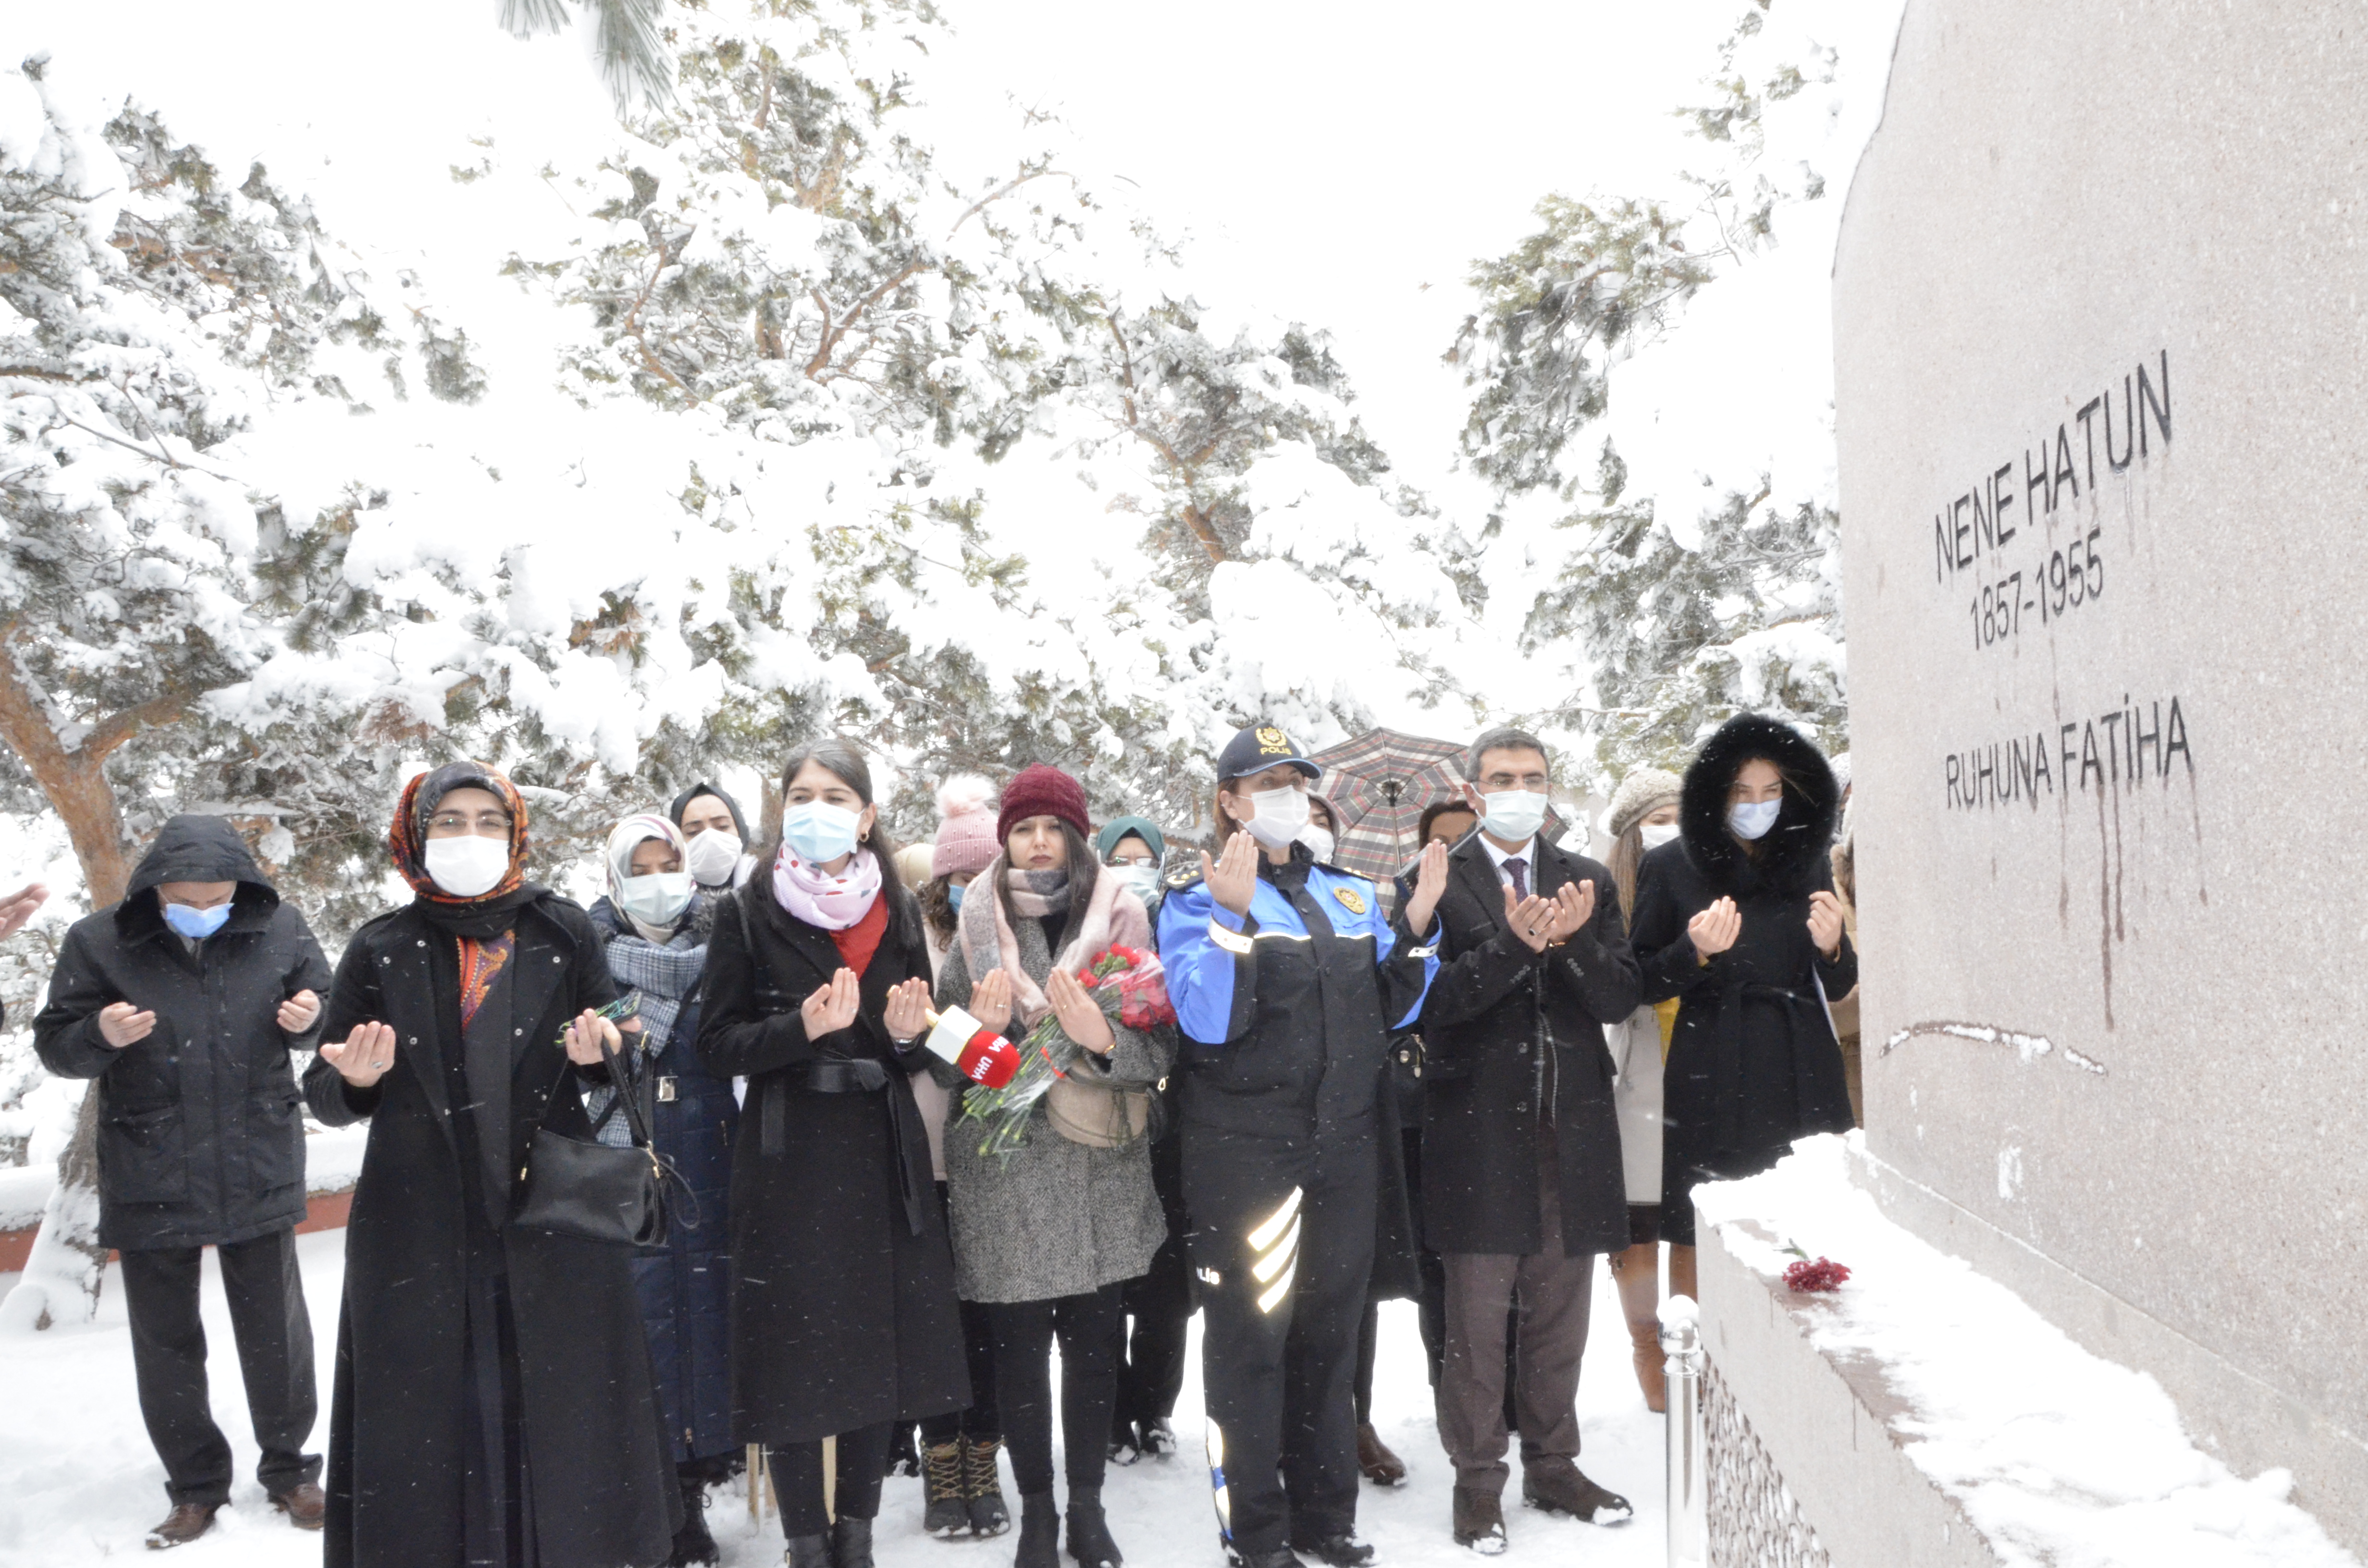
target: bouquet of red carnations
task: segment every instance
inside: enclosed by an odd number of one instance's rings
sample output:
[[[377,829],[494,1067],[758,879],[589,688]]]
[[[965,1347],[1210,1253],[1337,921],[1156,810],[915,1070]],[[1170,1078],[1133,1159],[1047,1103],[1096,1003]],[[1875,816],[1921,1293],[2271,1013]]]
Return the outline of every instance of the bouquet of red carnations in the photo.
[[[1064,1136],[1090,1146],[1114,1146],[1142,1133],[1148,1118],[1148,1095],[1144,1091],[1107,1085],[1096,1081],[1097,1070],[1085,1064],[1091,1053],[1066,1036],[1055,1013],[1049,1010],[1020,1044],[1019,1070],[1000,1087],[973,1086],[965,1093],[961,1119],[985,1127],[979,1153],[1008,1157],[1026,1142],[1030,1121],[1039,1103],[1051,1096],[1050,1118]],[[1173,1022],[1176,1015],[1165,987],[1164,971],[1156,953],[1115,944],[1089,960],[1076,976],[1107,1017],[1130,1028],[1144,1029]],[[1079,1115],[1071,1102],[1108,1100],[1108,1115]]]

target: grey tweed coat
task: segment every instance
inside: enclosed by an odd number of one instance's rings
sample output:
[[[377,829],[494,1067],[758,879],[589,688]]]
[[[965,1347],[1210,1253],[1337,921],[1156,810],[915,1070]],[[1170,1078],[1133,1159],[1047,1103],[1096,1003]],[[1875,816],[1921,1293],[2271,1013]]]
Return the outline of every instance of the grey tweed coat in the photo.
[[[1050,1126],[1042,1102],[1035,1108],[1027,1142],[1010,1155],[980,1154],[985,1125],[962,1119],[959,1099],[948,1113],[944,1142],[958,1295],[964,1301],[1004,1303],[1040,1301],[1083,1293],[1145,1274],[1167,1233],[1166,1219],[1153,1183],[1149,1138],[1102,1150],[1068,1141]],[[1172,1028],[1140,1032],[1112,1021],[1117,1044],[1108,1057],[1108,1084],[1148,1088],[1165,1076],[1176,1050]],[[967,1006],[974,989],[967,957],[959,942],[948,952],[934,991],[939,1006]],[[1040,923],[1022,919],[1014,931],[1023,970],[1041,985],[1053,964]]]

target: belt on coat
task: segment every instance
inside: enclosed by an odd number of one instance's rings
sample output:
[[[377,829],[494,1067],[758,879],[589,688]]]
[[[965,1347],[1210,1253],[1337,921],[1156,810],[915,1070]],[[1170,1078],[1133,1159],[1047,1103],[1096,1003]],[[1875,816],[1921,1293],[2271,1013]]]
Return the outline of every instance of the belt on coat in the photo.
[[[792,1085],[821,1094],[880,1093],[889,1089],[894,1078],[888,1066],[876,1061],[859,1058],[827,1058],[806,1064],[802,1070],[783,1074],[764,1097],[760,1141],[762,1152],[767,1157],[781,1157],[787,1147],[786,1094]],[[898,1183],[910,1233],[919,1236],[923,1227],[924,1204],[908,1146],[916,1135],[926,1142],[926,1134],[910,1105],[909,1096],[887,1094],[892,1146],[898,1171]]]
[[[1720,1019],[1712,1040],[1711,1065],[1714,1082],[1722,1074],[1726,1087],[1714,1108],[1713,1153],[1740,1153],[1740,1128],[1744,1108],[1743,1041],[1743,1004],[1748,1001],[1775,1002],[1783,1006],[1789,1033],[1797,1039],[1795,1007],[1815,1006],[1821,1020],[1825,1012],[1817,995],[1767,983],[1736,980],[1720,985]],[[1797,1090],[1800,1064],[1796,1052],[1794,1068]]]

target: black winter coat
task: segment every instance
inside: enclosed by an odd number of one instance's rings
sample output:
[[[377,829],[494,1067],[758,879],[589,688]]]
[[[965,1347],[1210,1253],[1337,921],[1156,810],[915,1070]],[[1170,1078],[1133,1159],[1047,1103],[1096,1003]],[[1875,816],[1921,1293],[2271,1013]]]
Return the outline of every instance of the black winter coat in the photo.
[[[732,1173],[734,1432],[739,1442],[806,1442],[892,1420],[916,1420],[968,1407],[971,1396],[949,1238],[934,1191],[927,1136],[908,1080],[922,1053],[898,1051],[882,1023],[886,991],[910,978],[931,978],[917,906],[892,879],[881,896],[893,900],[888,927],[861,977],[858,1023],[817,1040],[807,1038],[800,1006],[843,965],[830,933],[787,915],[760,874],[719,910],[701,986],[699,1053],[715,1077],[749,1077]]]
[[[1857,960],[1846,934],[1830,961],[1818,952],[1807,926],[1811,892],[1832,888],[1828,851],[1839,817],[1839,790],[1822,755],[1787,724],[1748,713],[1730,720],[1708,741],[1686,774],[1680,802],[1680,838],[1644,856],[1630,938],[1639,960],[1646,1003],[1681,998],[1665,1071],[1662,1236],[1686,1245],[1695,1240],[1691,1188],[1702,1180],[1751,1175],[1775,1165],[1797,1138],[1852,1126],[1841,1057],[1824,999],[1842,997],[1857,983]],[[1727,797],[1739,768],[1755,756],[1771,759],[1789,778],[1777,822],[1752,854],[1727,830]],[[1721,896],[1734,897],[1743,922],[1736,945],[1703,964],[1686,932],[1690,919]]]
[[[329,1063],[316,1059],[303,1081],[313,1114],[333,1126],[369,1118],[371,1125],[349,1221],[329,1438],[325,1568],[458,1568],[463,1556],[469,1218],[440,1041],[461,1033],[454,938],[409,905],[363,926],[340,960],[324,1032],[338,1040],[369,1019],[392,1025],[397,1037],[395,1065],[370,1090],[352,1090]],[[588,1139],[580,1079],[556,1042],[574,1015],[615,999],[601,939],[579,906],[548,892],[517,910],[510,997],[514,1042],[509,1062],[466,1059],[479,1126],[507,1129],[506,1145],[484,1149],[482,1185],[505,1255],[539,1562],[553,1564],[655,1564],[669,1557],[681,1500],[656,1402],[627,1247],[507,1225],[514,1177],[538,1124]]]
[[[233,829],[220,817],[186,815],[170,819],[131,876],[123,901],[75,922],[66,936],[35,1031],[36,1049],[48,1069],[61,1076],[96,1080],[101,1243],[129,1251],[236,1243],[294,1225],[305,1215],[303,1129],[290,1051],[311,1049],[317,1033],[290,1037],[276,1022],[279,1003],[308,988],[326,997],[329,966],[300,911],[280,902]],[[224,926],[193,950],[164,923],[155,888],[165,881],[237,881],[233,912]],[[104,1041],[97,1015],[118,1001],[156,1013],[148,1037],[118,1051]]]
[[[1555,1132],[1563,1234],[1553,1242],[1565,1256],[1617,1251],[1627,1244],[1628,1224],[1611,1058],[1603,1044],[1603,1026],[1634,1011],[1639,992],[1637,969],[1622,925],[1611,875],[1601,864],[1538,838],[1532,846],[1532,892],[1548,897],[1573,881],[1592,881],[1597,900],[1591,922],[1561,947],[1535,953],[1506,926],[1501,878],[1476,833],[1451,852],[1448,887],[1440,903],[1441,967],[1422,1009],[1425,1107],[1421,1171],[1425,1244],[1440,1253],[1533,1255],[1548,1249],[1540,1231],[1537,1134],[1543,1108],[1550,1107]]]

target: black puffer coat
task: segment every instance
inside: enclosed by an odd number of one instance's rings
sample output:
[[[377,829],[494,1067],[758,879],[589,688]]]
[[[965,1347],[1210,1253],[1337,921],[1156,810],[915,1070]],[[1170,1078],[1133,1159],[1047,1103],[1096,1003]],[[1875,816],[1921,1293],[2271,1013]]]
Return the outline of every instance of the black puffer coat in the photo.
[[[1628,1221],[1605,1023],[1625,1017],[1636,1006],[1638,977],[1608,868],[1538,838],[1531,848],[1532,891],[1548,898],[1576,881],[1592,881],[1597,903],[1591,922],[1561,947],[1536,953],[1506,927],[1501,876],[1478,833],[1451,851],[1448,888],[1440,903],[1441,965],[1423,1008],[1425,1109],[1421,1165],[1425,1244],[1434,1252],[1508,1255],[1610,1253],[1627,1245]],[[1543,1115],[1555,1126],[1562,1235],[1542,1237],[1537,1138]]]
[[[1753,713],[1733,717],[1711,737],[1686,773],[1680,802],[1680,838],[1648,853],[1641,863],[1630,937],[1639,961],[1646,1003],[1681,997],[1665,1072],[1662,1235],[1685,1245],[1695,1240],[1691,1190],[1701,1180],[1753,1174],[1775,1164],[1796,1138],[1852,1126],[1841,1055],[1823,999],[1844,995],[1856,984],[1857,960],[1846,934],[1832,960],[1819,954],[1807,926],[1812,892],[1832,888],[1828,853],[1839,817],[1839,789],[1822,754],[1789,725]],[[1772,761],[1787,779],[1778,821],[1751,854],[1727,829],[1728,796],[1737,773],[1754,757]],[[1686,931],[1691,917],[1722,896],[1734,898],[1743,921],[1735,945],[1703,964]]]
[[[124,1251],[236,1243],[295,1224],[305,1214],[303,1131],[290,1051],[311,1049],[317,1032],[290,1037],[276,1022],[280,1002],[308,988],[325,999],[332,973],[302,913],[279,901],[233,828],[218,816],[182,815],[170,819],[131,876],[122,902],[75,922],[63,941],[45,1006],[34,1022],[36,1048],[47,1068],[62,1076],[97,1080],[101,1243]],[[223,927],[194,950],[164,923],[155,888],[167,881],[238,882],[233,912]],[[120,1051],[105,1043],[97,1015],[118,1001],[156,1013],[154,1029]]]

